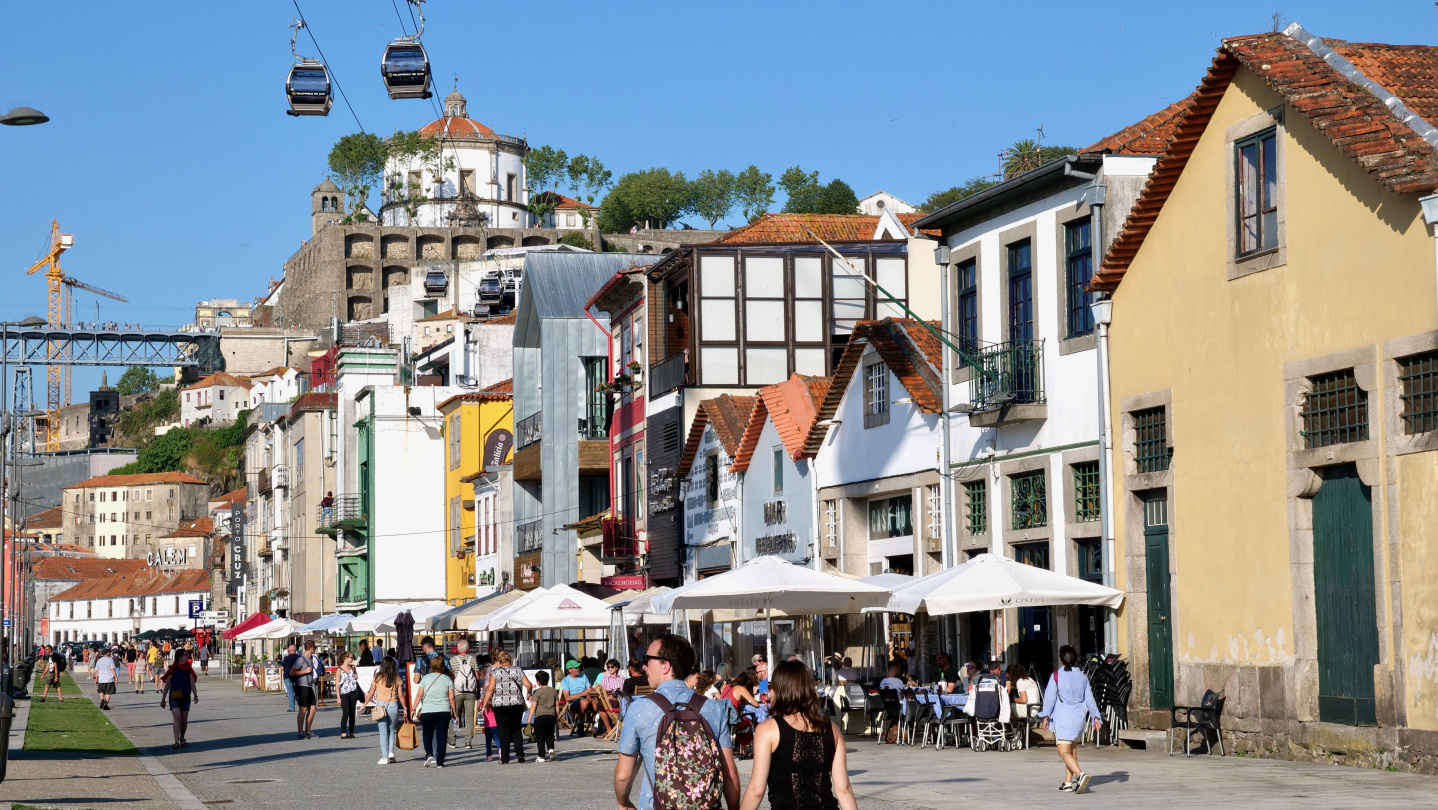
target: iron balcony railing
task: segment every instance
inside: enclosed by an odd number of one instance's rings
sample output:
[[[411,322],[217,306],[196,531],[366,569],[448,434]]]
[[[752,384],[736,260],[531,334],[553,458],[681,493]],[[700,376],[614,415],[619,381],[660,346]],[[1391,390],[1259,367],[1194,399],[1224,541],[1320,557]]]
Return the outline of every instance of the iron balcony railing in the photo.
[[[601,524],[602,532],[601,559],[606,561],[631,559],[639,556],[639,545],[632,518],[621,517],[617,519],[609,518],[603,520]]]
[[[317,507],[317,527],[322,530],[333,529],[343,526],[352,528],[362,526],[367,523],[367,516],[364,509],[362,498],[358,495],[342,495],[333,498],[333,506],[323,506]]]
[[[515,554],[524,554],[542,550],[543,541],[541,520],[534,520],[528,523],[518,524],[514,527]]]
[[[1043,340],[1017,340],[980,347],[973,356],[975,370],[971,382],[971,401],[976,410],[986,410],[1016,404],[1041,404],[1046,402],[1043,381]]]
[[[270,470],[266,469],[262,469],[258,471],[257,482],[257,488],[260,493],[267,493],[272,490]]]
[[[651,366],[649,373],[649,396],[653,398],[674,390],[685,384],[687,380],[687,364],[685,354],[681,352]]]
[[[516,426],[515,448],[520,449],[541,440],[543,431],[543,416],[542,411],[519,421]]]
[[[287,465],[277,465],[273,468],[272,481],[274,488],[288,489],[289,484],[289,471]]]

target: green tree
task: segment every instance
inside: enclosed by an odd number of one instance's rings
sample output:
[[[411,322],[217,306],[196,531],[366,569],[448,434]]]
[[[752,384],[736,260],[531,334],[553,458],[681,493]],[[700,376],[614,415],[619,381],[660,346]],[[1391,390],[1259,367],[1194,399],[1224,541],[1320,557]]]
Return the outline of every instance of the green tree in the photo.
[[[595,206],[597,197],[612,185],[612,173],[596,158],[580,154],[572,157],[566,171],[575,199]],[[585,228],[589,228],[592,214],[591,209],[580,207],[579,212]]]
[[[760,171],[757,166],[752,164],[735,176],[735,192],[736,202],[746,222],[751,222],[765,214],[773,206],[775,190],[771,174]]]
[[[690,184],[691,208],[696,215],[708,222],[709,228],[713,229],[716,222],[727,217],[735,207],[736,197],[735,175],[727,170],[716,171],[705,169]]]
[[[1076,154],[1076,148],[1065,146],[1043,146],[1031,139],[1025,139],[1016,142],[1011,146],[1000,153],[1002,170],[1004,179],[1008,179],[1041,166],[1066,155]]]
[[[380,178],[383,172],[388,151],[384,140],[370,133],[354,133],[340,138],[332,148],[328,157],[328,163],[332,176],[344,192],[349,202],[350,212],[345,219],[346,223],[362,221],[362,207],[366,205],[371,188]]]
[[[528,150],[525,159],[526,183],[529,194],[528,209],[542,224],[543,217],[553,212],[558,202],[556,190],[561,179],[567,176],[569,159],[564,150],[557,150],[548,145]]]
[[[971,179],[961,185],[954,186],[948,189],[934,192],[919,206],[919,210],[931,213],[972,195],[998,184],[999,180],[989,176],[979,176]]]
[[[660,229],[667,228],[692,210],[688,183],[682,172],[671,172],[666,168],[658,167],[623,175],[605,197],[601,206],[599,224],[602,231],[610,233],[624,232],[635,226]]]
[[[780,176],[779,185],[788,195],[784,212],[789,213],[834,214],[853,214],[857,212],[857,197],[847,183],[837,178],[826,185],[821,185],[817,171],[806,173],[798,166],[792,166]]]
[[[586,237],[582,231],[569,231],[558,240],[559,244],[567,245],[591,251],[595,251],[596,249],[593,243]]]
[[[159,383],[156,373],[148,367],[132,366],[123,373],[117,382],[115,387],[117,392],[123,396],[128,396],[143,392],[154,391],[158,389]]]
[[[454,169],[456,165],[453,155],[444,155],[437,139],[422,136],[418,131],[397,130],[385,141],[387,160],[396,168],[386,179],[387,201],[400,204],[406,212],[410,223],[416,217],[420,204],[429,199],[435,187],[425,188],[422,183],[424,170],[428,170],[432,178],[442,178],[445,173]],[[416,164],[421,171],[411,171]]]
[[[136,472],[147,473],[171,472],[181,470],[184,457],[193,447],[194,440],[193,431],[182,428],[175,428],[157,437],[146,446],[141,448],[133,465],[138,466]]]

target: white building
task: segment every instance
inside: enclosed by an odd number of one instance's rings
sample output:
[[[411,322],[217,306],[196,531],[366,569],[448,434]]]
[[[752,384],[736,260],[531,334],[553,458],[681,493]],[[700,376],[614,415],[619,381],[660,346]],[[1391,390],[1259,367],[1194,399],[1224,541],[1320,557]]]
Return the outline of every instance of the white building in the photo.
[[[385,167],[382,193],[381,222],[390,226],[441,227],[480,222],[494,228],[523,228],[529,226],[528,197],[524,160],[528,147],[524,138],[499,133],[468,117],[465,97],[456,89],[444,99],[444,116],[419,130],[422,137],[437,139],[441,151],[438,165],[428,165],[421,158],[391,159]]]
[[[740,562],[741,492],[738,475],[731,469],[757,397],[723,394],[718,397],[700,402],[692,422],[678,468],[683,476],[684,546],[688,552],[685,567],[687,581],[731,569]]]
[[[194,623],[189,619],[190,603],[199,600],[204,610],[209,606],[210,582],[208,570],[189,570],[166,574],[147,568],[136,572],[83,581],[55,595],[49,602],[49,642],[55,644],[71,641],[95,641],[111,643],[126,641],[136,634],[146,631],[192,627]]]
[[[514,579],[512,568],[513,552],[512,535],[512,464],[504,464],[483,470],[466,479],[473,487],[475,514],[475,596],[482,597],[498,590],[507,590],[513,587]]]
[[[158,548],[157,539],[178,529],[183,521],[205,516],[209,484],[181,472],[95,476],[62,489],[62,503],[66,505],[65,519],[70,524],[68,534],[73,543],[104,558],[141,559]]]
[[[743,540],[740,560],[745,561],[760,556],[779,556],[801,565],[817,561],[814,494],[813,455],[805,451],[805,442],[829,388],[830,378],[793,375],[786,381],[760,388],[732,469],[740,475]]]
[[[884,191],[880,190],[865,197],[858,201],[858,211],[862,214],[876,216],[887,211],[894,214],[911,213],[917,211],[916,207]]]
[[[288,403],[298,398],[305,390],[305,375],[300,370],[281,366],[264,371],[249,378],[250,384],[248,406],[251,410],[263,403]]]
[[[553,212],[544,215],[536,227],[563,230],[597,230],[598,206],[591,205],[559,193],[550,191],[545,193],[557,199]]]
[[[216,372],[181,390],[181,424],[185,427],[208,425],[216,427],[232,424],[238,412],[249,407],[249,393],[252,387],[247,379],[223,372]]]

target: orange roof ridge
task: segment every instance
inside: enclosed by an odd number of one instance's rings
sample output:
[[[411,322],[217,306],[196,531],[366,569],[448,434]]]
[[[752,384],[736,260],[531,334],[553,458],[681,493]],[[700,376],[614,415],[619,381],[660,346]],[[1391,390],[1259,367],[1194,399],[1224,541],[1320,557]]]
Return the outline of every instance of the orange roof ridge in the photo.
[[[880,216],[859,214],[818,214],[766,213],[754,221],[730,231],[711,244],[778,243],[815,243],[809,231],[828,242],[874,241],[874,232],[880,220]],[[924,212],[896,214],[902,224],[910,228],[920,219],[928,215]],[[935,234],[939,231],[924,231]]]
[[[206,482],[182,472],[165,472],[163,473],[143,473],[96,476],[65,487],[63,489],[109,486],[131,486],[139,484],[160,484],[164,483],[205,484]]]
[[[1195,92],[1159,111],[1104,138],[1081,151],[1088,153],[1100,152],[1116,154],[1145,155],[1158,155],[1163,153],[1172,137],[1182,113],[1191,105],[1197,94]]]
[[[795,373],[788,380],[761,388],[757,395],[758,401],[751,414],[732,465],[733,472],[745,472],[749,467],[765,422],[771,421],[791,460],[796,460],[811,456],[805,452],[805,439],[814,421],[818,408],[828,391],[832,378],[806,376]]]

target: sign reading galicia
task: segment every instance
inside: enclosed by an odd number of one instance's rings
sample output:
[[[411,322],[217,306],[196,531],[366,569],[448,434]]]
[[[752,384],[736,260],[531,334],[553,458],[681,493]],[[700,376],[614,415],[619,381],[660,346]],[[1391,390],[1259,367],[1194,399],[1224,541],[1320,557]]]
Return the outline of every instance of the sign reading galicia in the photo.
[[[501,428],[491,431],[485,442],[482,460],[483,465],[487,470],[504,464],[514,443],[513,435],[508,429]]]

